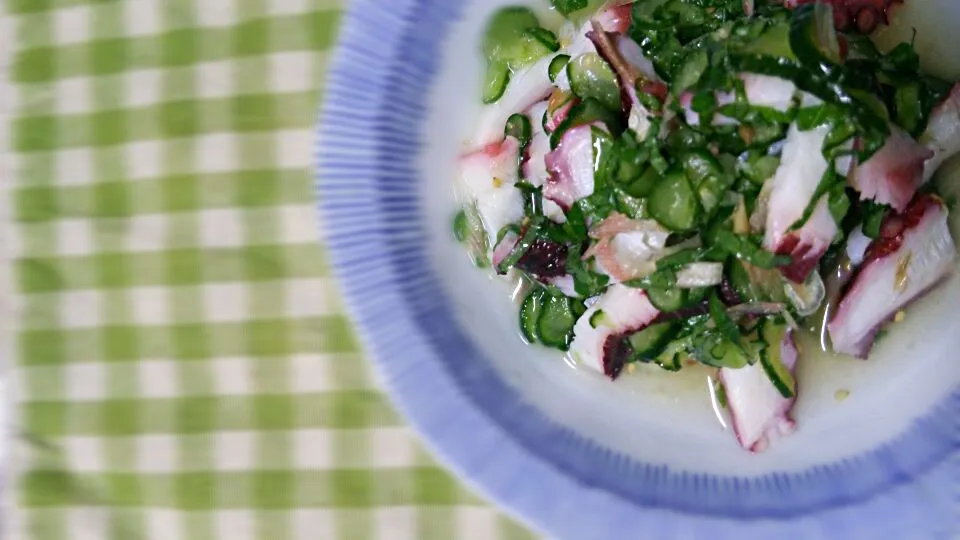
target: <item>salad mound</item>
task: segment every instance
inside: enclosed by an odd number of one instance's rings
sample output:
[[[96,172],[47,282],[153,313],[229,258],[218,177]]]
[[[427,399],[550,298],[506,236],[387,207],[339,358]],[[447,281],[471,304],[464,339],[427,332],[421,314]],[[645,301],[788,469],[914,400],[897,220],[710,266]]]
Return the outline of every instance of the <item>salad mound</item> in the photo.
[[[794,375],[802,356],[795,340],[802,328],[825,327],[835,352],[866,359],[880,330],[908,305],[943,281],[955,266],[957,252],[947,224],[948,206],[930,179],[943,162],[960,151],[960,86],[923,74],[911,42],[881,53],[867,34],[886,21],[891,0],[641,0],[588,5],[587,0],[551,0],[568,21],[559,29],[545,28],[531,9],[508,6],[489,21],[481,46],[486,62],[482,112],[469,150],[459,158],[463,206],[453,228],[478,265],[525,284],[518,322],[525,341],[565,351],[578,363],[615,380],[632,364],[652,364],[673,372],[695,363],[715,371],[740,445],[755,453],[794,427],[791,411],[799,391]]]

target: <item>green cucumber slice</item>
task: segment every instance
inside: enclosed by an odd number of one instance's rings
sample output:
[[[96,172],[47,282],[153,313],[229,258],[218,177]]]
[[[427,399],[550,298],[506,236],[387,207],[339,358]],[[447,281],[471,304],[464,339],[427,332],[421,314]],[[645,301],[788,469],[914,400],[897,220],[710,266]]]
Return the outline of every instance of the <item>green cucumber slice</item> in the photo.
[[[767,343],[767,347],[760,351],[760,362],[763,370],[781,395],[785,398],[792,398],[796,396],[796,382],[791,372],[783,365],[781,357],[781,344],[787,331],[787,326],[768,320],[762,324],[760,331],[761,338]]]
[[[667,371],[675,372],[681,369],[681,360],[683,353],[685,353],[688,340],[684,339],[677,339],[668,343],[654,361],[658,366]]]
[[[725,173],[719,161],[706,150],[696,150],[683,155],[682,164],[684,171],[697,193],[702,208],[708,214],[718,207],[727,191],[733,183],[733,177]]]
[[[590,316],[589,323],[592,328],[596,328],[599,326],[604,324],[605,318],[605,314],[603,310],[597,310]]]
[[[652,189],[662,179],[654,167],[650,166],[640,175],[634,180],[626,186],[625,190],[630,196],[641,198],[647,196]]]
[[[509,82],[510,76],[510,72],[507,66],[501,63],[493,62],[487,66],[486,75],[482,97],[483,104],[490,104],[494,103],[500,99],[504,93]]]
[[[566,67],[571,89],[577,96],[584,100],[590,98],[596,99],[603,106],[614,111],[620,111],[622,107],[620,90],[615,73],[606,61],[596,53],[585,53],[570,61]]]
[[[840,48],[834,23],[832,7],[822,2],[798,6],[795,10],[789,36],[790,45],[794,53],[801,63],[818,71],[828,72],[841,63]]]
[[[491,265],[488,257],[489,245],[490,240],[487,236],[479,212],[475,203],[471,203],[463,208],[463,220],[455,219],[454,227],[462,226],[459,232],[455,231],[455,234],[463,233],[464,237],[463,241],[475,265],[480,268],[485,268]]]
[[[559,54],[551,62],[548,68],[548,73],[551,83],[555,83],[558,76],[567,66],[570,60],[570,56],[565,54]]]
[[[486,27],[482,42],[482,49],[487,61],[487,71],[483,96],[483,101],[488,104],[497,101],[503,93],[510,78],[510,74],[531,64],[544,56],[557,50],[559,46],[556,36],[551,32],[540,27],[538,19],[532,11],[524,7],[507,7],[496,12]]]
[[[618,115],[598,102],[595,98],[588,98],[573,106],[565,119],[550,136],[551,149],[555,149],[566,132],[571,128],[599,121],[603,123],[616,138],[623,130],[623,125]]]
[[[461,243],[466,242],[470,234],[470,224],[466,215],[466,211],[461,209],[455,216],[453,222],[453,232],[457,241]]]
[[[789,23],[784,22],[772,26],[768,28],[752,42],[744,47],[741,52],[749,54],[755,54],[778,58],[786,58],[794,61],[795,57],[789,41],[790,27]]]
[[[681,355],[677,352],[672,352],[668,350],[656,358],[655,362],[658,366],[667,371],[674,372],[680,371],[681,367]]]
[[[780,164],[780,158],[776,156],[752,154],[748,159],[737,163],[738,171],[754,185],[761,186],[775,174]]]
[[[649,361],[656,359],[664,350],[679,331],[681,326],[678,321],[668,322],[653,324],[631,335],[627,338],[628,342],[633,350],[631,357],[632,360]]]
[[[549,53],[555,52],[560,49],[560,45],[559,41],[554,33],[542,27],[537,26],[528,28],[524,31],[524,37],[536,41],[542,49]]]
[[[674,287],[672,288],[648,288],[645,292],[649,300],[656,308],[662,312],[668,313],[676,311],[682,308],[687,303],[686,290]]]
[[[692,230],[697,224],[700,211],[700,206],[697,196],[686,175],[677,170],[666,175],[650,192],[648,202],[648,209],[651,216],[662,225],[671,230],[681,232]]]
[[[921,125],[923,114],[920,109],[921,105],[921,85],[917,82],[913,82],[902,86],[897,89],[894,97],[897,124],[909,133],[917,133]]]
[[[529,118],[523,114],[518,113],[510,116],[506,123],[504,132],[505,136],[511,136],[517,139],[521,145],[525,145],[532,139],[532,126]]]
[[[687,293],[685,306],[687,306],[698,303],[705,299],[713,287],[700,287],[696,288],[685,289],[686,293]]]
[[[552,35],[549,31],[536,27],[526,29],[515,43],[504,48],[499,60],[507,64],[510,69],[515,72],[532,64],[544,57],[554,52],[560,47],[555,48],[543,42],[549,40],[544,33]]]
[[[714,367],[723,368],[739,369],[754,363],[744,353],[742,348],[728,340],[719,331],[707,331],[695,337],[693,344],[693,354],[700,363]]]
[[[561,44],[552,32],[541,27],[537,18],[532,11],[523,7],[508,7],[497,12],[489,22],[482,41],[482,49],[489,63],[502,63],[512,71],[518,70],[559,49]]]
[[[530,344],[540,341],[538,325],[540,316],[543,310],[545,293],[542,289],[538,288],[528,293],[521,306],[519,314],[519,319],[521,332],[525,340]]]
[[[537,328],[540,340],[545,345],[562,350],[567,350],[573,337],[573,329],[577,318],[573,304],[573,300],[565,296],[546,295],[538,322]]]
[[[506,62],[513,53],[510,48],[520,41],[527,29],[539,27],[539,21],[536,15],[528,8],[515,6],[502,8],[491,17],[486,27],[482,40],[482,50],[486,58],[491,61]]]

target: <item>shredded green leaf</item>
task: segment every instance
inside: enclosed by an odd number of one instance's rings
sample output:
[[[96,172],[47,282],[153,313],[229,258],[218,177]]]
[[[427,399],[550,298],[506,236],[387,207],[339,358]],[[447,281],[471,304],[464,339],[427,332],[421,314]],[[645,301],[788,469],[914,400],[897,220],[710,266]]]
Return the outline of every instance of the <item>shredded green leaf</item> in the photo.
[[[582,9],[586,8],[588,4],[588,0],[550,0],[551,3],[557,11],[564,15],[569,15]]]

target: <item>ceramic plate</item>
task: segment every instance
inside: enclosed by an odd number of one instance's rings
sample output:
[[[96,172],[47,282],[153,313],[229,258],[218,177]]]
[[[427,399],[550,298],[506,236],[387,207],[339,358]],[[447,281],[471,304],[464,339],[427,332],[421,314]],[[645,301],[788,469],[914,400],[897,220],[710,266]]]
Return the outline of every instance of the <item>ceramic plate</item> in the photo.
[[[481,64],[475,49],[488,14],[507,1],[401,0],[352,0],[329,78],[318,141],[319,197],[327,243],[352,312],[390,394],[438,455],[467,481],[539,531],[554,537],[578,539],[633,538],[696,539],[841,538],[848,539],[955,538],[960,532],[960,361],[959,274],[910,311],[868,362],[812,358],[799,373],[798,431],[761,455],[745,454],[719,423],[708,398],[706,378],[697,374],[637,373],[616,383],[567,366],[558,354],[524,345],[516,331],[516,310],[506,286],[473,267],[450,233],[456,158],[478,112]],[[960,21],[960,4],[944,0],[936,20]],[[918,40],[918,48],[937,46],[937,40]],[[849,399],[836,400],[836,390],[849,390]]]

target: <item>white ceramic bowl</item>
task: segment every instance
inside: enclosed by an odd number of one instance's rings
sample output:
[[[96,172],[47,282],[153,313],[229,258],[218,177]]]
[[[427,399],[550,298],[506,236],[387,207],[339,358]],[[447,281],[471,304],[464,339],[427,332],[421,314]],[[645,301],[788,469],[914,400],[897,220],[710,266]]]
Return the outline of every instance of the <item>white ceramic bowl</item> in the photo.
[[[446,0],[353,1],[330,78],[319,140],[320,200],[335,265],[366,341],[393,397],[439,455],[472,483],[542,531],[563,538],[771,538],[946,538],[959,533],[955,485],[960,481],[960,364],[956,351],[960,350],[960,272],[911,310],[865,362],[824,357],[801,359],[796,433],[760,455],[746,454],[716,420],[703,373],[692,369],[677,375],[645,369],[613,383],[591,372],[569,368],[556,352],[528,346],[519,337],[509,286],[474,268],[450,233],[456,158],[478,112],[481,65],[476,49],[482,27],[490,13],[511,0],[460,2]],[[960,60],[930,62],[933,55],[960,50],[960,31],[941,40],[919,31],[918,47],[941,76],[960,76]],[[901,13],[906,22],[945,29],[944,20],[960,23],[960,2],[928,0],[923,9]],[[890,41],[905,31],[895,26],[883,37]],[[837,389],[851,392],[842,402],[834,398]]]

